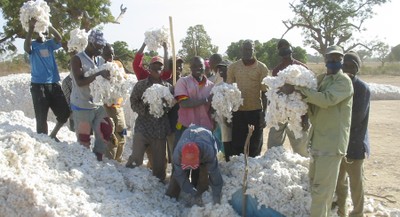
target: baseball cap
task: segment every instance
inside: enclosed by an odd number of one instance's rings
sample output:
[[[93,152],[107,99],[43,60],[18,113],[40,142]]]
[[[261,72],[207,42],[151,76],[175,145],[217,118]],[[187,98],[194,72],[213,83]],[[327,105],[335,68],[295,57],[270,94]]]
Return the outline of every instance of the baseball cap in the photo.
[[[164,59],[159,56],[155,56],[153,57],[152,58],[150,62],[150,64],[157,62],[162,63],[160,64],[164,64],[163,60]]]
[[[325,52],[326,55],[335,53],[339,54],[344,55],[343,52],[343,51],[342,47],[341,47],[337,45],[331,45],[333,46],[329,46],[326,50],[326,54]]]
[[[181,159],[181,166],[183,170],[188,169],[196,169],[199,167],[200,155],[200,151],[197,144],[193,142],[188,142],[190,143],[186,143],[182,148]]]

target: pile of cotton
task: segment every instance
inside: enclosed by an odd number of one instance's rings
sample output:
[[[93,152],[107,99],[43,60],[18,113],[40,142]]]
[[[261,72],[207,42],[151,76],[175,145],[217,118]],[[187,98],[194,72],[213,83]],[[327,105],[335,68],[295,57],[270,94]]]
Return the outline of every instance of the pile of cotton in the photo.
[[[232,118],[232,112],[237,111],[239,108],[243,103],[243,99],[241,96],[241,92],[238,88],[236,83],[232,84],[222,83],[220,85],[216,85],[212,88],[211,93],[213,95],[211,104],[212,106],[216,111],[217,118],[215,119],[219,120],[223,118],[226,118],[228,123],[230,123]]]
[[[68,51],[71,52],[75,51],[78,52],[84,51],[88,43],[88,34],[85,30],[77,28],[70,32],[70,38],[67,45],[68,45]]]
[[[169,30],[163,26],[159,29],[157,29],[146,31],[144,35],[145,35],[145,43],[149,51],[156,51],[161,47],[164,42],[168,44],[167,45],[169,44]]]
[[[32,18],[36,20],[34,31],[35,32],[39,33],[40,36],[43,37],[43,33],[47,31],[49,26],[51,25],[50,20],[50,9],[46,2],[42,0],[38,0],[34,1],[31,0],[24,3],[20,9],[20,21],[22,26],[24,30],[28,31],[29,29],[29,22]]]
[[[105,104],[109,105],[116,104],[121,97],[125,99],[128,98],[134,85],[137,81],[135,76],[130,75],[126,75],[124,69],[115,63],[111,62],[107,62],[96,68],[85,72],[85,76],[87,77],[100,71],[105,70],[110,70],[110,80],[105,79],[101,76],[97,76],[95,80],[89,85],[93,99],[93,102],[97,104]],[[132,77],[129,79],[127,78]]]
[[[162,84],[153,84],[152,86],[146,89],[142,96],[143,102],[149,104],[149,113],[154,116],[154,117],[159,118],[163,116],[165,112],[165,109],[171,108],[175,105],[176,101],[174,97],[171,93],[171,91],[169,87],[161,85]]]
[[[307,87],[311,89],[317,89],[317,82],[314,73],[300,65],[291,65],[278,72],[278,75],[274,77],[269,76],[263,79],[263,84],[267,85],[269,88],[266,94],[269,102],[267,109],[265,120],[266,120],[267,127],[273,127],[278,128],[278,123],[288,123],[288,128],[294,133],[296,138],[300,138],[302,135],[301,116],[306,114],[308,106],[302,99],[301,94],[296,92],[287,95],[280,92],[280,88],[287,84],[298,86]]]

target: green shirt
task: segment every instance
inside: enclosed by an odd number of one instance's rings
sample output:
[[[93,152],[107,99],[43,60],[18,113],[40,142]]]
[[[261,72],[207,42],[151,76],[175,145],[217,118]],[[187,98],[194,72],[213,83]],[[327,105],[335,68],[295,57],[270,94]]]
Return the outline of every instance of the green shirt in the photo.
[[[313,155],[325,156],[344,155],[346,154],[349,138],[351,119],[353,89],[351,79],[340,70],[337,74],[331,75],[322,74],[317,77],[318,85],[318,89],[316,90],[309,89],[305,87],[295,87],[306,97],[305,101],[309,103],[309,115],[312,126],[310,133],[311,153]]]

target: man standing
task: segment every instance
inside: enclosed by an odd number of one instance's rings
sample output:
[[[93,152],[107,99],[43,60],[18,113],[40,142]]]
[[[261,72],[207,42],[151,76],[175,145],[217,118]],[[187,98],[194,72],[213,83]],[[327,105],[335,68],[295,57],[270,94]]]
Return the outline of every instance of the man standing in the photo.
[[[97,30],[92,30],[88,38],[88,44],[84,51],[79,53],[72,57],[71,62],[71,68],[72,88],[70,100],[70,104],[73,116],[75,131],[78,142],[85,147],[90,148],[91,140],[90,142],[91,133],[93,130],[95,139],[93,150],[97,157],[97,160],[101,161],[111,140],[113,129],[113,124],[111,120],[108,116],[102,104],[97,104],[93,103],[93,98],[89,86],[96,78],[96,77],[100,75],[106,79],[110,79],[110,72],[106,69],[86,77],[84,73],[96,68],[95,57],[101,55],[106,42],[101,31]]]
[[[244,152],[244,146],[248,131],[248,125],[254,125],[255,127],[253,134],[250,140],[249,155],[251,157],[259,156],[262,148],[263,129],[265,126],[265,120],[266,98],[265,94],[266,86],[261,84],[262,80],[268,75],[268,69],[266,65],[255,58],[254,51],[254,42],[250,40],[245,40],[242,45],[242,58],[229,66],[227,73],[227,83],[231,84],[236,83],[242,95],[243,100],[243,104],[238,111],[233,112],[232,125],[232,144],[230,156],[235,155],[239,155]]]
[[[325,59],[327,69],[327,73],[317,77],[318,89],[314,90],[304,87],[294,87],[305,96],[304,100],[310,104],[309,111],[310,120],[312,125],[310,143],[311,150],[310,154],[311,156],[309,172],[312,199],[311,208],[311,217],[321,217],[330,216],[330,212],[339,172],[339,167],[342,160],[346,153],[349,139],[353,90],[352,83],[349,77],[342,72],[343,50],[340,46],[335,45],[327,48]]]
[[[339,175],[336,190],[338,210],[338,215],[342,217],[347,216],[347,207],[346,202],[348,195],[348,181],[350,181],[350,189],[353,209],[348,216],[351,217],[362,217],[364,212],[364,185],[363,162],[366,155],[369,155],[370,149],[368,134],[368,125],[370,102],[370,91],[368,85],[356,76],[361,65],[361,61],[357,53],[350,51],[344,55],[343,72],[347,74],[352,80],[354,90],[352,112],[350,135],[349,144],[347,150],[346,160],[342,160],[340,167]]]
[[[174,150],[173,157],[173,173],[166,194],[171,197],[178,199],[181,190],[190,195],[189,205],[195,205],[202,206],[202,193],[207,190],[209,183],[212,189],[212,197],[214,203],[220,203],[223,183],[222,177],[218,165],[218,161],[216,156],[217,152],[216,143],[211,131],[203,127],[192,125],[184,131],[177,145]],[[193,169],[200,169],[200,174],[197,181],[192,179],[190,182],[187,174]]]
[[[54,140],[59,141],[56,136],[59,130],[68,119],[70,112],[68,105],[60,85],[59,83],[60,78],[54,55],[54,51],[61,47],[61,35],[55,28],[50,25],[49,28],[49,33],[55,37],[47,41],[39,37],[34,41],[32,41],[33,32],[36,22],[35,18],[29,21],[29,29],[24,44],[24,49],[29,55],[31,67],[31,85],[30,90],[32,97],[35,114],[36,124],[36,132],[39,133],[48,134],[47,118],[49,109],[50,107],[56,117],[57,121],[56,125],[49,137],[56,139]]]
[[[113,121],[114,125],[113,128],[115,129],[113,134],[113,138],[111,142],[111,146],[108,147],[107,155],[110,159],[114,159],[118,161],[118,162],[122,162],[122,156],[125,144],[125,137],[127,133],[124,111],[122,105],[123,99],[121,96],[114,104],[110,105],[104,104],[104,107],[108,115]],[[114,50],[111,44],[107,43],[103,50],[101,57],[103,58],[105,62],[113,62],[122,70],[124,69],[123,64],[118,60],[114,60]],[[125,69],[124,72],[125,74]],[[126,79],[126,74],[125,77]]]
[[[303,129],[301,138],[296,138],[293,132],[287,127],[288,123],[278,123],[278,129],[275,129],[275,127],[271,127],[268,136],[268,144],[267,142],[268,149],[278,146],[282,146],[285,140],[286,134],[289,139],[292,148],[294,153],[297,153],[304,157],[308,156],[307,148],[307,144],[308,138],[307,139],[309,125],[307,115],[302,116],[302,117],[302,123]],[[307,66],[301,62],[297,60],[292,57],[293,50],[289,42],[284,39],[280,39],[277,45],[278,52],[281,57],[281,61],[272,71],[272,76],[277,76],[279,72],[284,69],[290,65],[294,65],[294,64],[303,66],[307,69]]]
[[[126,167],[131,168],[142,165],[145,151],[149,147],[152,154],[149,158],[152,167],[153,175],[160,179],[160,181],[164,181],[166,174],[166,137],[170,131],[170,127],[167,113],[166,112],[159,118],[153,116],[150,112],[149,105],[144,102],[142,98],[144,92],[154,84],[160,84],[170,88],[172,93],[172,85],[161,79],[161,74],[163,70],[163,58],[156,56],[151,59],[149,67],[150,75],[149,77],[136,83],[130,97],[131,106],[132,110],[138,114],[135,124],[132,149],[132,153],[129,158]]]

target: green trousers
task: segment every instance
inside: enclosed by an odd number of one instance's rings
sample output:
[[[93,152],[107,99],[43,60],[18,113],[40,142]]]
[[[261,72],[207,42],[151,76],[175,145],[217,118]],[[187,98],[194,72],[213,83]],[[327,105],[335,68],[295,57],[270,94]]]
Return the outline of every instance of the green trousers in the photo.
[[[350,211],[349,217],[363,217],[364,199],[364,191],[363,168],[363,159],[359,160],[349,159],[343,159],[341,163],[340,168],[336,190],[338,210],[338,215],[341,217],[347,216],[347,210],[346,201],[348,196],[349,188],[349,182],[350,186],[351,197],[353,205],[353,209],[351,213]]]
[[[309,178],[310,176],[311,195],[312,199],[311,208],[311,217],[325,217],[330,216],[331,209],[333,198],[335,192],[339,171],[340,164],[343,156],[337,155],[332,156],[314,156],[310,159]]]

